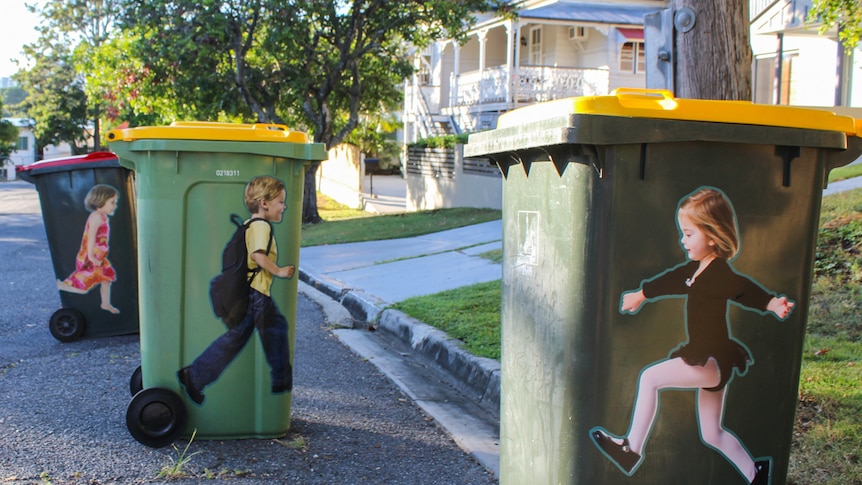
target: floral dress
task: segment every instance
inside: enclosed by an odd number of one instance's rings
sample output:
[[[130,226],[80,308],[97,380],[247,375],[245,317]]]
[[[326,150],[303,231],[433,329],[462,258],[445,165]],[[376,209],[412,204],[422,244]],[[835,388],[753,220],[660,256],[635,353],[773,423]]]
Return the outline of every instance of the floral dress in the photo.
[[[107,215],[99,213],[100,222],[96,234],[95,241],[90,241],[88,236],[92,219],[88,219],[79,251],[76,257],[76,269],[63,283],[83,291],[88,291],[96,285],[107,282],[112,282],[116,280],[115,270],[107,259],[107,255],[109,248],[109,242],[110,229]],[[89,244],[94,244],[94,257],[102,262],[101,266],[96,266],[88,257]]]

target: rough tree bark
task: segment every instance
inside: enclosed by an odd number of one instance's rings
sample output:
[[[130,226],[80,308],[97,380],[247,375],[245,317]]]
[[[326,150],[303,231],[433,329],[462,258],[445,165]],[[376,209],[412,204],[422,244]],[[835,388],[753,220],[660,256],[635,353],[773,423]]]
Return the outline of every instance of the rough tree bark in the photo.
[[[690,31],[684,32],[677,28],[674,34],[676,60],[674,68],[675,86],[675,97],[680,98],[751,101],[752,72],[752,52],[750,42],[748,0],[672,0],[672,8],[675,13],[686,7],[694,11],[694,24]]]
[[[314,162],[307,168],[304,180],[304,186],[302,208],[302,224],[315,224],[323,221],[320,217],[317,204],[317,186],[315,178],[317,169],[321,162]]]

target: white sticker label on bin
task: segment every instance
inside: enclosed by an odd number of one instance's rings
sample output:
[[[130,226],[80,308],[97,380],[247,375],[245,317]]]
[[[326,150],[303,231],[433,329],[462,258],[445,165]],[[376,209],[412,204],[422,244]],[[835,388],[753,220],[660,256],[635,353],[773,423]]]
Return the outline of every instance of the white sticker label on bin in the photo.
[[[240,171],[238,170],[233,170],[219,169],[221,170],[216,170],[215,175],[218,177],[236,177],[240,176]]]
[[[531,271],[533,267],[538,265],[539,257],[539,233],[540,213],[535,211],[518,211],[518,249],[516,266],[522,271]]]

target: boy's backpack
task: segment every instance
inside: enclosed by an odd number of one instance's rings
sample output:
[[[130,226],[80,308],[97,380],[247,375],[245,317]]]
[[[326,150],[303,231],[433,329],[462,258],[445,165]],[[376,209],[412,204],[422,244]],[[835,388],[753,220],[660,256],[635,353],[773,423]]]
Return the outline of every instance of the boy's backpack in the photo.
[[[251,271],[247,265],[248,251],[245,238],[246,231],[251,224],[257,221],[263,221],[270,224],[270,236],[266,251],[267,256],[271,249],[273,237],[271,224],[263,218],[253,218],[244,224],[241,217],[235,214],[231,214],[229,219],[237,228],[223,250],[221,273],[210,280],[210,298],[215,316],[220,317],[229,330],[241,322],[247,311],[250,285],[254,277],[261,271],[260,266]]]

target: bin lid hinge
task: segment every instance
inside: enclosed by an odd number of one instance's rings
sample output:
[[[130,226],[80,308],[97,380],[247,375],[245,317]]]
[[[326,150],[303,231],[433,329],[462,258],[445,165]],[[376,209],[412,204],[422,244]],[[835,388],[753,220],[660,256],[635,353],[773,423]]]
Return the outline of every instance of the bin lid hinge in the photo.
[[[602,171],[598,154],[596,147],[591,145],[564,144],[544,147],[533,147],[515,152],[505,152],[485,155],[496,164],[504,178],[508,177],[509,167],[520,163],[524,169],[525,175],[529,177],[532,163],[550,161],[553,165],[559,176],[563,175],[569,164],[573,162],[591,166],[596,170],[601,178]]]
[[[505,179],[507,179],[510,166],[521,163],[521,160],[517,153],[513,152],[504,152],[506,153],[489,154],[488,157],[495,162],[498,168]]]
[[[601,160],[598,149],[595,145],[569,144],[567,145],[560,145],[553,147],[550,155],[559,175],[562,176],[565,170],[570,163],[578,163],[592,167],[601,179],[603,176],[603,170]]]
[[[530,170],[533,162],[535,161],[533,157],[522,157],[521,159],[521,163],[524,170],[526,176],[529,178]]]
[[[782,185],[785,187],[790,187],[791,183],[791,165],[794,159],[799,158],[801,153],[801,148],[798,146],[775,146],[775,155],[781,157],[783,164],[783,174]]]
[[[640,149],[640,170],[639,172],[640,180],[643,181],[646,179],[646,167],[647,149],[648,145],[646,143],[642,143]]]

